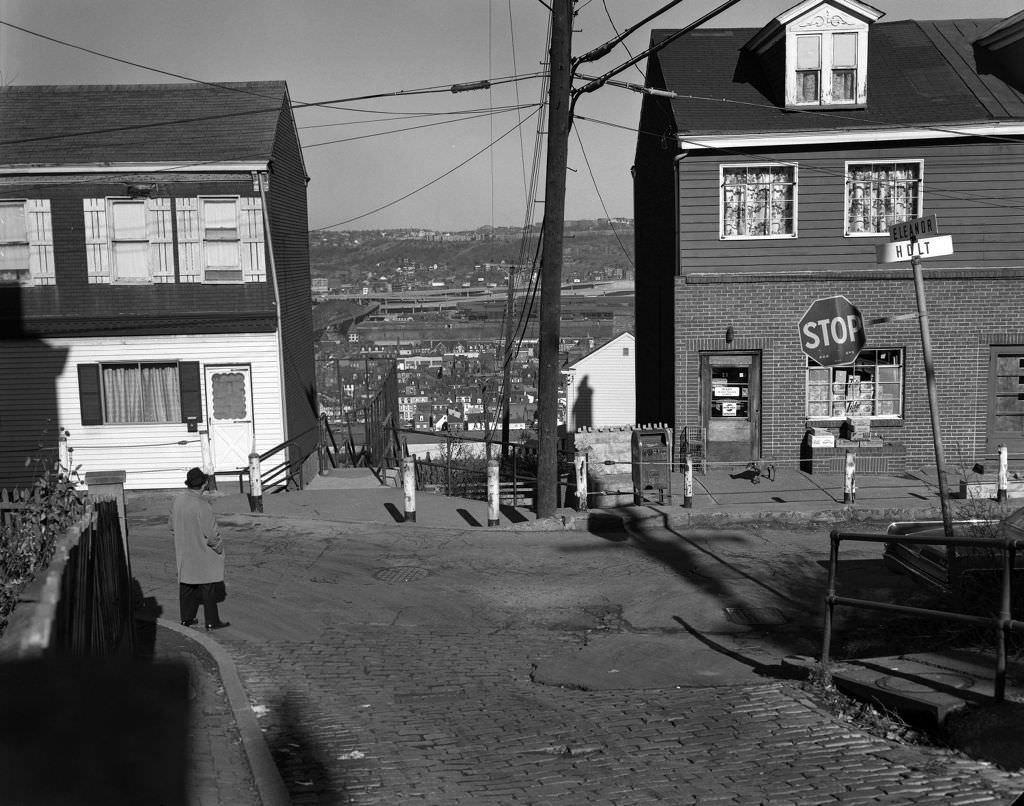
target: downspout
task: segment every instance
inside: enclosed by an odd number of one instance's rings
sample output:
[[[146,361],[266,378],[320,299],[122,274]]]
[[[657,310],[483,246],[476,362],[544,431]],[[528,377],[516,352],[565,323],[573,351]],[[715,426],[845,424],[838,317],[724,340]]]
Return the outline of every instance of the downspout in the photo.
[[[264,171],[254,172],[254,179],[260,194],[263,221],[268,258],[268,268],[274,293],[276,310],[279,374],[281,385],[281,404],[283,433],[284,441],[290,438],[287,401],[282,316],[281,300],[276,267],[276,263],[270,224],[266,192],[269,182],[268,173]]]

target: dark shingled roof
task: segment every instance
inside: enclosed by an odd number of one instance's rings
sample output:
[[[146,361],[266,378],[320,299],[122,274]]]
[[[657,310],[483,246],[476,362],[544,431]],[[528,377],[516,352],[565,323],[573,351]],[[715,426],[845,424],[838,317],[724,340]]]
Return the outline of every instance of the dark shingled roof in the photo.
[[[671,43],[656,55],[665,79],[665,88],[680,94],[700,97],[671,100],[680,134],[770,133],[900,126],[921,126],[1010,120],[1024,118],[1024,94],[991,75],[978,73],[972,41],[998,21],[993,19],[967,20],[875,22],[870,28],[867,103],[866,109],[789,111],[776,104],[751,83],[764,69],[741,51],[758,29],[697,29]],[[654,30],[651,42],[657,45],[674,31]]]
[[[282,81],[231,83],[215,86],[200,84],[161,84],[69,86],[13,86],[0,89],[0,166],[149,162],[266,161],[270,157],[279,117],[288,102],[287,85]]]

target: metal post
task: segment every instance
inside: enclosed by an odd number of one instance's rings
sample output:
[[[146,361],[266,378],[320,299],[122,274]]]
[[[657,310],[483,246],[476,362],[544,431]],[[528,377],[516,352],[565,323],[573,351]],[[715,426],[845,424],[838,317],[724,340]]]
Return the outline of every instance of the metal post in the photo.
[[[692,457],[688,451],[684,454],[684,493],[683,508],[692,508],[693,504],[693,464]]]
[[[500,497],[499,462],[493,458],[487,461],[488,520],[488,526],[499,526]]]
[[[576,477],[577,503],[577,512],[583,512],[588,510],[588,462],[586,453],[577,451],[574,456],[574,465]]]
[[[856,487],[855,476],[856,454],[851,450],[847,450],[845,456],[845,473],[844,496],[844,504],[852,506],[855,502]]]
[[[830,665],[830,655],[835,599],[836,594],[835,585],[838,564],[839,536],[837,531],[833,530],[830,535],[830,553],[827,586],[823,644],[820,662],[824,672],[828,672]]]
[[[449,434],[446,438],[446,495],[451,496],[452,494],[452,466],[451,462],[452,458],[452,439]]]
[[[945,458],[940,426],[937,392],[923,279],[920,257],[914,255],[911,260],[914,278],[921,334],[923,358],[934,442],[934,451],[937,471],[941,512],[946,537],[953,537],[953,528],[945,468]],[[955,549],[947,546],[947,557],[951,562],[955,554]]]
[[[217,491],[217,486],[212,457],[212,449],[209,431],[205,429],[199,432],[201,455],[201,467],[203,471],[208,477],[208,484],[207,489],[213,491]]]
[[[415,456],[406,456],[403,460],[402,470],[404,497],[404,518],[405,522],[416,522],[416,491],[415,460]]]
[[[1015,564],[1015,547],[1012,540],[1007,539],[1003,548],[1003,568],[999,627],[997,643],[997,663],[994,684],[994,697],[997,702],[1001,702],[1005,699],[1006,669],[1007,661],[1006,652],[1007,638],[1010,631],[1012,578]]]
[[[260,457],[258,453],[254,451],[249,456],[249,500],[251,512],[264,512],[263,505],[262,483],[260,465]]]
[[[1002,503],[1007,500],[1008,482],[1008,446],[1000,445],[998,449],[999,453],[998,483],[996,501]]]

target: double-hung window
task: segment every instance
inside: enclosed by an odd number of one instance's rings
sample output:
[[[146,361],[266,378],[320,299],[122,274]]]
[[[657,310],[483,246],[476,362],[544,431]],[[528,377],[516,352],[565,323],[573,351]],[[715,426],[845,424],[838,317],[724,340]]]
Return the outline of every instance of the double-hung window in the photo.
[[[51,284],[55,283],[52,237],[52,229],[49,200],[2,200],[0,204],[0,284],[16,284],[20,285]]]
[[[147,232],[146,209],[146,200],[111,200],[109,208],[109,228],[113,277],[113,282],[150,282],[149,255],[150,240]]]
[[[844,419],[848,417],[866,417],[899,418],[903,413],[903,351],[899,349],[879,349],[875,350],[862,350],[853,364],[836,367],[823,367],[809,358],[807,366],[807,384],[806,415],[810,418]]]
[[[922,207],[923,161],[917,160],[897,162],[846,162],[846,212],[845,235],[871,235],[888,234],[890,224],[921,216]]]
[[[797,233],[796,219],[797,207],[797,170],[795,165],[721,165],[721,210],[720,237],[724,239],[747,238],[784,238],[795,237]]]
[[[234,198],[202,198],[200,202],[200,217],[202,228],[202,241],[205,271],[203,279],[207,282],[241,282],[242,276],[238,200]]]

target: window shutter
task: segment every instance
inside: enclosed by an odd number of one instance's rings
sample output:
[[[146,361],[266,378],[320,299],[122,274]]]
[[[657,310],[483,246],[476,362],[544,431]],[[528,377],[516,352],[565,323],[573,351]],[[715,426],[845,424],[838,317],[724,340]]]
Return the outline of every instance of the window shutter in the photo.
[[[180,282],[201,283],[202,275],[202,269],[199,214],[197,198],[179,198],[175,200],[177,226],[179,271]]]
[[[55,279],[50,199],[31,199],[26,201],[26,213],[29,248],[29,257],[30,277],[36,285],[55,285]]]
[[[96,364],[79,364],[77,366],[81,421],[83,426],[103,424],[101,391],[100,386],[100,366]]]
[[[240,202],[240,231],[243,278],[244,282],[266,282],[264,231],[261,197],[241,197]]]
[[[106,210],[106,199],[83,199],[87,257],[88,283],[111,283],[111,265],[110,248],[107,229]]]
[[[175,279],[174,270],[173,237],[171,213],[171,200],[167,198],[147,199],[147,233],[150,243],[150,251],[149,260],[151,276],[154,281],[160,283],[173,283]]]
[[[179,384],[182,422],[187,422],[192,418],[198,422],[202,417],[202,392],[199,362],[179,362]]]

